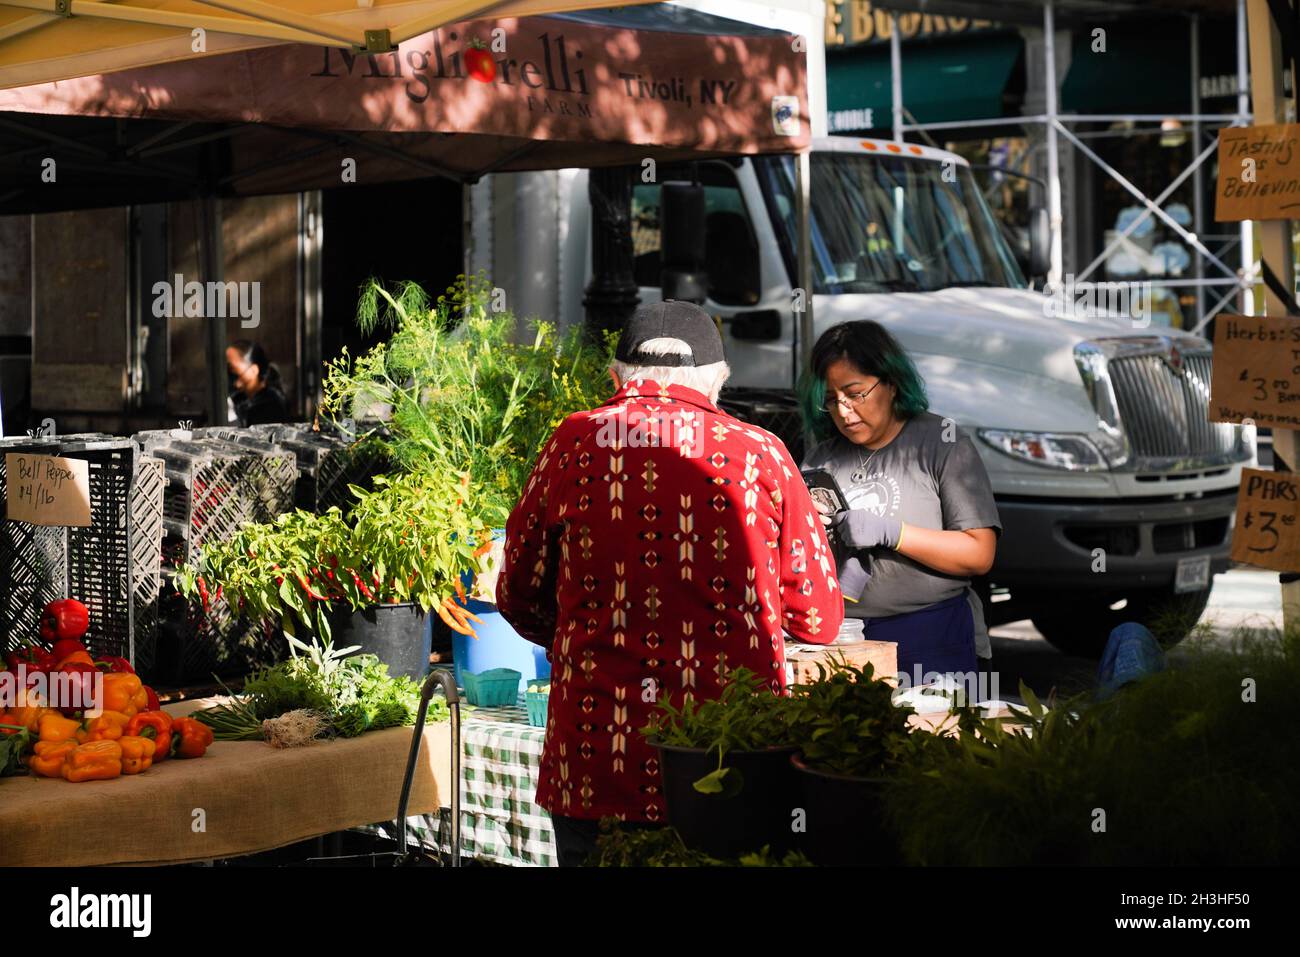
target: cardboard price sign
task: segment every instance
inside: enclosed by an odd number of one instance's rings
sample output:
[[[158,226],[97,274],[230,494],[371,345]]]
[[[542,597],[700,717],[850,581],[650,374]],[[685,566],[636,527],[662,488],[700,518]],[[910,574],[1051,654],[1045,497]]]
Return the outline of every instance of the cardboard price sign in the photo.
[[[1272,220],[1296,218],[1300,205],[1300,124],[1280,124],[1276,125],[1220,128],[1218,150],[1219,165],[1215,219],[1221,222],[1252,220]]]
[[[89,479],[89,463],[85,460],[24,453],[7,453],[5,457],[6,481],[6,512],[8,520],[48,526],[91,526]]]
[[[1283,572],[1300,571],[1300,475],[1249,469],[1243,469],[1231,550],[1231,559]]]
[[[1265,318],[1261,317],[1219,316],[1216,321],[1209,419],[1218,422],[1241,422],[1249,417],[1257,426],[1300,428],[1300,319],[1291,317]]]

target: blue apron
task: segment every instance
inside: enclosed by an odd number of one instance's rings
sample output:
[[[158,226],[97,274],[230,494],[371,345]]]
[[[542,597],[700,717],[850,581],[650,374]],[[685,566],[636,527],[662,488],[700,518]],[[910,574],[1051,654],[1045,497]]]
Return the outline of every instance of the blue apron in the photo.
[[[936,672],[945,674],[977,672],[973,615],[964,590],[956,596],[919,610],[890,616],[865,619],[865,639],[896,642],[899,672],[911,678],[918,664],[921,674]]]

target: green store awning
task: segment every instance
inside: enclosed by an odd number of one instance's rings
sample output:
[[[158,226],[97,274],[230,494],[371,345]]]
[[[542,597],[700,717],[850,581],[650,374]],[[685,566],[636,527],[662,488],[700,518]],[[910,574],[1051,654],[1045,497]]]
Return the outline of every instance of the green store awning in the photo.
[[[1191,111],[1191,78],[1190,24],[1185,16],[1110,25],[1100,38],[1085,30],[1076,33],[1072,44],[1070,66],[1061,87],[1060,111],[1081,114],[1147,114],[1184,113]],[[1205,19],[1200,25],[1200,65],[1202,77],[1236,76],[1235,22],[1230,19]],[[1220,98],[1202,107],[1204,111],[1235,109],[1235,100]],[[1097,40],[1104,40],[1104,52]]]
[[[905,42],[902,47],[903,105],[921,123],[982,119],[1008,115],[1008,108],[1023,90],[1023,40],[1019,35],[981,33],[978,37],[928,42]],[[891,128],[892,118],[890,55],[888,43],[875,43],[827,53],[828,130],[832,133],[858,133]]]

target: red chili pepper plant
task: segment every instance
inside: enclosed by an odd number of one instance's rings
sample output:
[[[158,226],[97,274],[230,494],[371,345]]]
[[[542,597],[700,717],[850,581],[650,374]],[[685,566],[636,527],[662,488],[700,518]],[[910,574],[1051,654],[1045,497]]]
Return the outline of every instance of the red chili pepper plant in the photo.
[[[418,472],[376,478],[373,490],[352,488],[356,501],[347,517],[336,507],[318,515],[298,509],[266,524],[247,524],[228,541],[204,545],[199,562],[179,569],[174,581],[181,594],[207,602],[218,593],[253,617],[280,621],[287,634],[295,634],[298,622],[328,638],[328,613],[337,607],[355,610],[374,605],[410,601],[427,610],[444,609],[456,593],[463,571],[478,568],[482,545],[490,534],[479,526],[466,500],[465,477],[446,470],[424,469]]]

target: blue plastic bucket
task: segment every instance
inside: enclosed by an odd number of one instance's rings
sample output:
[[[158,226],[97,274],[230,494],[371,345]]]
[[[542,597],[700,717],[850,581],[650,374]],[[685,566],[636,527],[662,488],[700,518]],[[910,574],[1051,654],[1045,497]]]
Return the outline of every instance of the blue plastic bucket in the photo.
[[[495,604],[469,599],[467,609],[482,619],[482,624],[470,622],[478,639],[452,632],[455,681],[464,688],[463,672],[479,673],[496,668],[510,668],[521,673],[519,692],[525,692],[529,680],[550,677],[551,669],[544,649],[528,641],[518,634],[500,614]],[[474,574],[471,570],[462,575],[462,582],[467,589],[473,586]],[[504,538],[504,529],[493,529],[493,539],[498,540]]]
[[[471,599],[468,603],[469,610],[483,620],[481,624],[470,622],[479,638],[452,633],[455,680],[463,688],[463,671],[478,673],[497,668],[509,668],[521,673],[519,691],[523,693],[529,680],[549,677],[551,669],[544,649],[528,641],[518,634],[501,615],[495,605]]]

